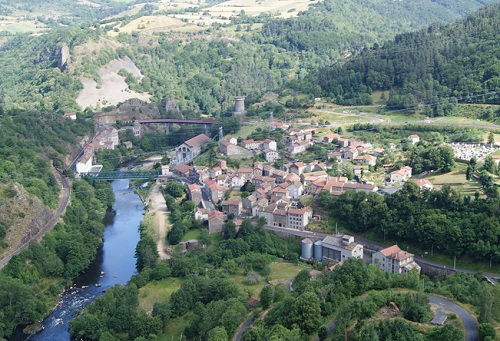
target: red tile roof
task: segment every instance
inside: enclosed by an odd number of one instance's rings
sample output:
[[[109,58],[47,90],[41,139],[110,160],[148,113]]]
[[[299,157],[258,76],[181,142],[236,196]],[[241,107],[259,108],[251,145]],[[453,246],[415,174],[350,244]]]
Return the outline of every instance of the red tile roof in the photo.
[[[202,145],[210,141],[210,139],[207,135],[203,134],[201,134],[186,141],[184,143],[191,147],[197,147]]]

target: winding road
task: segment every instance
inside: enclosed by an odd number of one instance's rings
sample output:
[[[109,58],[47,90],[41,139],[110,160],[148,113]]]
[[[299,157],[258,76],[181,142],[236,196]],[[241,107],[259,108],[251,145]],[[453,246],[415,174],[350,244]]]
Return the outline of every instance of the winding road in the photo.
[[[461,320],[464,326],[465,332],[465,341],[477,341],[478,339],[477,322],[471,314],[464,309],[458,305],[446,299],[439,297],[428,295],[429,301],[431,303],[437,304],[455,313]]]
[[[52,216],[48,221],[37,234],[32,237],[29,241],[21,245],[7,255],[7,256],[0,260],[0,269],[2,269],[10,260],[13,256],[18,254],[29,246],[32,241],[35,240],[39,241],[43,236],[46,232],[53,228],[58,222],[61,216],[66,209],[70,201],[71,187],[70,183],[67,178],[60,173],[56,171],[54,173],[58,182],[62,187],[62,196],[59,202],[57,209]]]
[[[443,298],[431,295],[427,295],[430,303],[436,304],[456,314],[460,319],[464,327],[465,333],[465,341],[478,341],[477,321],[471,314],[461,307],[455,303]],[[241,341],[242,336],[244,332],[252,323],[254,319],[252,315],[243,322],[233,340],[234,341]],[[329,322],[327,326],[330,335],[336,327],[337,317]],[[314,339],[314,341],[319,341],[319,337],[317,335]]]

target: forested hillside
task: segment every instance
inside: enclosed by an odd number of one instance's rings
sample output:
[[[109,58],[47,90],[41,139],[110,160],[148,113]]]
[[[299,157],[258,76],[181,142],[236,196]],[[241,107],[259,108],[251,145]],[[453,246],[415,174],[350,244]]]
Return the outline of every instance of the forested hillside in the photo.
[[[18,108],[16,109],[64,113],[65,110],[77,110],[75,100],[78,92],[82,85],[76,77],[68,72],[64,72],[58,67],[61,47],[65,44],[71,49],[75,46],[83,44],[89,39],[96,38],[100,32],[90,29],[67,28],[50,31],[46,34],[37,36],[21,35],[12,38],[0,47],[0,68],[2,72],[0,87],[0,107],[7,109]]]
[[[82,121],[70,122],[58,116],[46,114],[42,115],[13,112],[8,112],[0,116],[0,167],[0,180],[2,184],[3,191],[0,195],[0,235],[0,242],[4,239],[10,227],[14,226],[14,221],[18,219],[9,208],[12,205],[16,205],[15,198],[18,193],[16,186],[22,185],[27,192],[39,198],[43,204],[51,208],[56,208],[60,190],[60,186],[54,178],[52,164],[61,171],[65,169],[68,157],[78,146],[79,140],[85,135],[91,133],[93,127],[92,122]],[[2,243],[0,249],[9,246]]]
[[[417,32],[398,35],[394,40],[386,43],[381,48],[377,45],[353,58],[344,65],[322,68],[307,81],[321,86],[321,94],[332,97],[338,104],[370,104],[371,94],[374,90],[390,90],[387,106],[392,109],[412,108],[420,104],[429,103],[434,105],[426,112],[431,116],[438,116],[446,114],[445,106],[451,101],[452,105],[458,101],[477,103],[500,103],[500,65],[499,61],[500,41],[498,37],[500,30],[500,5],[496,4],[477,11],[466,18],[450,25],[434,24],[428,28]],[[440,100],[453,96],[451,100]]]
[[[268,14],[252,17],[242,12],[234,15],[230,23],[212,25],[198,29],[198,33],[163,32],[145,36],[139,32],[112,34],[129,19],[116,17],[113,25],[100,26],[94,23],[92,28],[74,27],[58,28],[41,35],[17,35],[0,47],[0,67],[3,71],[0,87],[0,104],[7,108],[18,108],[46,111],[78,111],[75,100],[82,86],[78,78],[83,75],[93,77],[99,84],[98,70],[113,59],[129,56],[145,76],[141,81],[123,72],[131,89],[151,93],[155,103],[162,105],[166,99],[174,99],[183,111],[218,115],[231,109],[233,95],[246,94],[250,99],[258,97],[267,91],[279,91],[292,80],[291,86],[312,95],[318,95],[322,89],[324,94],[339,96],[338,101],[347,103],[369,91],[356,84],[346,89],[337,90],[343,79],[336,81],[339,71],[335,69],[322,69],[319,78],[313,75],[306,83],[296,84],[312,71],[335,62],[363,48],[389,39],[398,33],[413,30],[436,21],[449,22],[491,1],[424,1],[418,4],[413,1],[393,2],[377,0],[325,0],[295,18],[283,19],[275,18]],[[61,51],[63,45],[69,46],[71,68],[58,68]],[[34,9],[41,6],[38,0],[15,5]],[[48,8],[68,5],[66,0],[54,1],[47,3]],[[89,53],[83,58],[73,55],[77,47]],[[114,4],[109,0],[96,1],[104,7]],[[240,33],[232,31],[236,25],[244,25]],[[85,44],[90,41],[96,42],[95,50]],[[251,27],[255,23],[263,23],[262,29]],[[103,49],[97,42],[110,45]],[[166,13],[152,13],[160,17]],[[467,37],[475,37],[472,31]],[[142,12],[134,16],[143,16]]]
[[[262,34],[265,40],[290,50],[309,51],[319,54],[326,54],[336,59],[346,52],[357,51],[365,46],[391,39],[397,34],[417,29],[435,22],[451,22],[475,10],[488,3],[496,2],[494,0],[478,1],[470,1],[466,0],[454,1],[441,0],[437,1],[426,0],[422,1],[401,1],[397,2],[381,0],[326,0],[314,6],[311,10],[302,13],[297,18],[283,19],[272,19],[266,22],[262,29]]]

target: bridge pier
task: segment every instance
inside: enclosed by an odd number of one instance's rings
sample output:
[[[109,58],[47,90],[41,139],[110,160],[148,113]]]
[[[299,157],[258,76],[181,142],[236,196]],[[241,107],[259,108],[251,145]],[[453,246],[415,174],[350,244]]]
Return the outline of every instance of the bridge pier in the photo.
[[[170,123],[165,123],[165,133],[168,137],[170,128]]]
[[[209,124],[206,124],[204,125],[205,129],[205,135],[210,136],[209,134],[210,132],[210,128]]]

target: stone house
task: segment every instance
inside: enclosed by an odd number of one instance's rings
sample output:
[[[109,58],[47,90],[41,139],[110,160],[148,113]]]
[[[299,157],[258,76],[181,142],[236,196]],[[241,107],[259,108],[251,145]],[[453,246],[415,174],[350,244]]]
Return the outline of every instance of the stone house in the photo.
[[[231,214],[232,213],[236,216],[242,215],[241,214],[242,208],[242,203],[239,199],[236,199],[232,200],[222,201],[222,209],[223,213],[227,214]]]
[[[290,208],[287,213],[287,227],[295,229],[302,230],[308,225],[309,221],[312,217],[312,207],[305,207],[300,209],[294,208]]]
[[[202,195],[201,188],[199,185],[195,184],[191,184],[189,185],[188,186],[188,191],[189,199],[193,202],[194,202],[196,206],[198,206],[202,200]]]
[[[219,211],[215,210],[209,213],[208,214],[208,223],[209,233],[218,233],[222,232],[224,225],[224,214]]]

